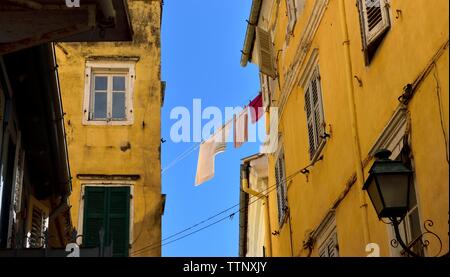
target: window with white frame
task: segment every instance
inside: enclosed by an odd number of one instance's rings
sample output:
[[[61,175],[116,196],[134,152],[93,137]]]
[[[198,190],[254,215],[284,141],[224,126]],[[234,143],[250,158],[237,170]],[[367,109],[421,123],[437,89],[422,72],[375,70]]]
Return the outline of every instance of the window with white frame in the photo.
[[[277,193],[277,197],[278,215],[279,225],[282,226],[284,222],[288,206],[287,199],[287,184],[285,166],[285,159],[283,150],[281,149],[278,154],[275,166],[275,176]]]
[[[93,62],[88,61],[86,65],[85,97],[84,106],[84,112],[83,123],[88,124],[102,124],[121,125],[132,124],[133,112],[132,102],[135,74],[135,66],[134,62]]]
[[[306,86],[304,94],[305,100],[305,107],[307,118],[307,124],[309,143],[309,148],[310,160],[314,161],[317,157],[325,142],[325,125],[323,107],[322,99],[321,80],[318,66],[315,66],[309,81]]]
[[[297,18],[296,9],[296,5],[295,0],[286,0],[286,5],[288,20],[287,33],[288,35],[292,34],[296,23]]]
[[[133,212],[133,193],[131,185],[121,184],[108,184],[102,183],[100,184],[90,184],[82,185],[82,203],[80,204],[78,229],[82,234],[82,244],[86,247],[98,247],[100,244],[100,233],[103,233],[104,246],[112,247],[112,256],[128,256],[131,242],[132,244]]]
[[[288,18],[287,33],[288,39],[293,32],[298,18],[302,12],[304,8],[305,2],[305,0],[286,0],[286,7],[287,11],[286,11]]]
[[[319,256],[322,257],[339,257],[339,249],[337,236],[336,227],[334,226],[329,233],[327,233],[325,238],[319,247]]]
[[[385,1],[387,0],[358,0],[358,6],[360,15],[361,31],[363,43],[363,47],[365,55],[365,60],[366,64],[369,64],[382,38],[387,31],[390,27],[390,21],[389,16],[388,5]]]

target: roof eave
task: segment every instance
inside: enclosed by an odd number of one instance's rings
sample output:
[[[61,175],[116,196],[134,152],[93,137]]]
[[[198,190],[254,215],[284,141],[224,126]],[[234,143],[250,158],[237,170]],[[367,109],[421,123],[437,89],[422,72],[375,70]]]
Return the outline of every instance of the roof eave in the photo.
[[[242,67],[245,67],[250,60],[251,62],[252,51],[253,53],[253,47],[255,39],[255,28],[258,24],[259,16],[261,9],[261,5],[263,0],[253,0],[252,3],[251,10],[248,22],[247,27],[240,63]]]

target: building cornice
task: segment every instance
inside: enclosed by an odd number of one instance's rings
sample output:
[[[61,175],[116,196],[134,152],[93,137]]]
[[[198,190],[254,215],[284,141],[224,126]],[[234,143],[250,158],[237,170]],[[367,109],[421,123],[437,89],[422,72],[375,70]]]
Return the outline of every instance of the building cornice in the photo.
[[[314,2],[314,6],[302,33],[300,38],[300,42],[297,48],[293,61],[284,75],[284,79],[285,81],[281,89],[280,95],[279,108],[279,116],[283,115],[284,108],[291,92],[296,84],[299,82],[300,74],[299,74],[301,70],[308,52],[309,52],[314,37],[317,31],[329,1],[330,0],[317,0]]]

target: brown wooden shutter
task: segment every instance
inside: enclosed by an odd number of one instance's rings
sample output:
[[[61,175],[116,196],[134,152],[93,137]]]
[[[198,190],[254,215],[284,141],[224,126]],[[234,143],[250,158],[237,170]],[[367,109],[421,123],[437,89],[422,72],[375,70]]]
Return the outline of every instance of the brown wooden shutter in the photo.
[[[273,52],[274,52],[270,33],[259,27],[256,27],[256,37],[259,48],[259,63],[260,71],[265,74],[273,78],[276,78],[276,70],[274,64]]]

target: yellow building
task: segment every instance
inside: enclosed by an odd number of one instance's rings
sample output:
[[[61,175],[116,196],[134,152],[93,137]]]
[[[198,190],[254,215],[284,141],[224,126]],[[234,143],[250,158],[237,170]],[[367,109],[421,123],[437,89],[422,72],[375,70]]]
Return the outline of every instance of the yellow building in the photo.
[[[160,110],[163,99],[163,85],[161,81],[160,40],[162,1],[125,1],[133,32],[131,41],[114,42],[58,43],[56,47],[62,97],[65,114],[64,118],[67,139],[73,191],[70,198],[72,221],[80,237],[78,241],[85,247],[98,246],[102,235],[102,245],[107,246],[113,245],[113,256],[161,256],[161,217],[163,212],[165,199],[161,192],[160,159]],[[105,41],[117,39],[106,29],[99,28],[98,32]],[[109,14],[117,16],[114,24],[125,24],[113,10]],[[113,24],[114,20],[106,17],[104,25]]]
[[[267,155],[259,154],[242,159],[241,170],[241,174],[240,178],[242,183],[242,187],[240,191],[240,206],[241,206],[239,218],[240,218],[239,243],[239,257],[256,257],[267,256],[267,249],[268,247],[265,234],[265,227],[268,222],[269,211],[267,207],[267,198],[263,193],[267,191],[268,173],[268,164]]]
[[[275,191],[268,190],[270,219],[265,229],[266,243],[272,256],[395,256],[406,255],[400,246],[395,248],[393,227],[379,220],[367,192],[362,189],[378,150],[387,149],[391,151],[391,159],[401,161],[413,171],[409,205],[406,217],[399,226],[403,239],[414,253],[427,256],[448,254],[449,209],[448,124],[449,113],[448,66],[448,0],[435,0],[432,5],[426,0],[407,1],[367,0],[349,1],[343,0],[253,0],[241,62],[244,67],[249,61],[259,65],[261,84],[266,106],[279,107],[279,141],[277,151],[269,155],[268,188],[277,186]],[[429,239],[429,246],[423,246],[416,238]],[[442,250],[439,240],[426,230],[434,232],[442,241]],[[433,226],[426,225],[429,219],[433,222]]]

